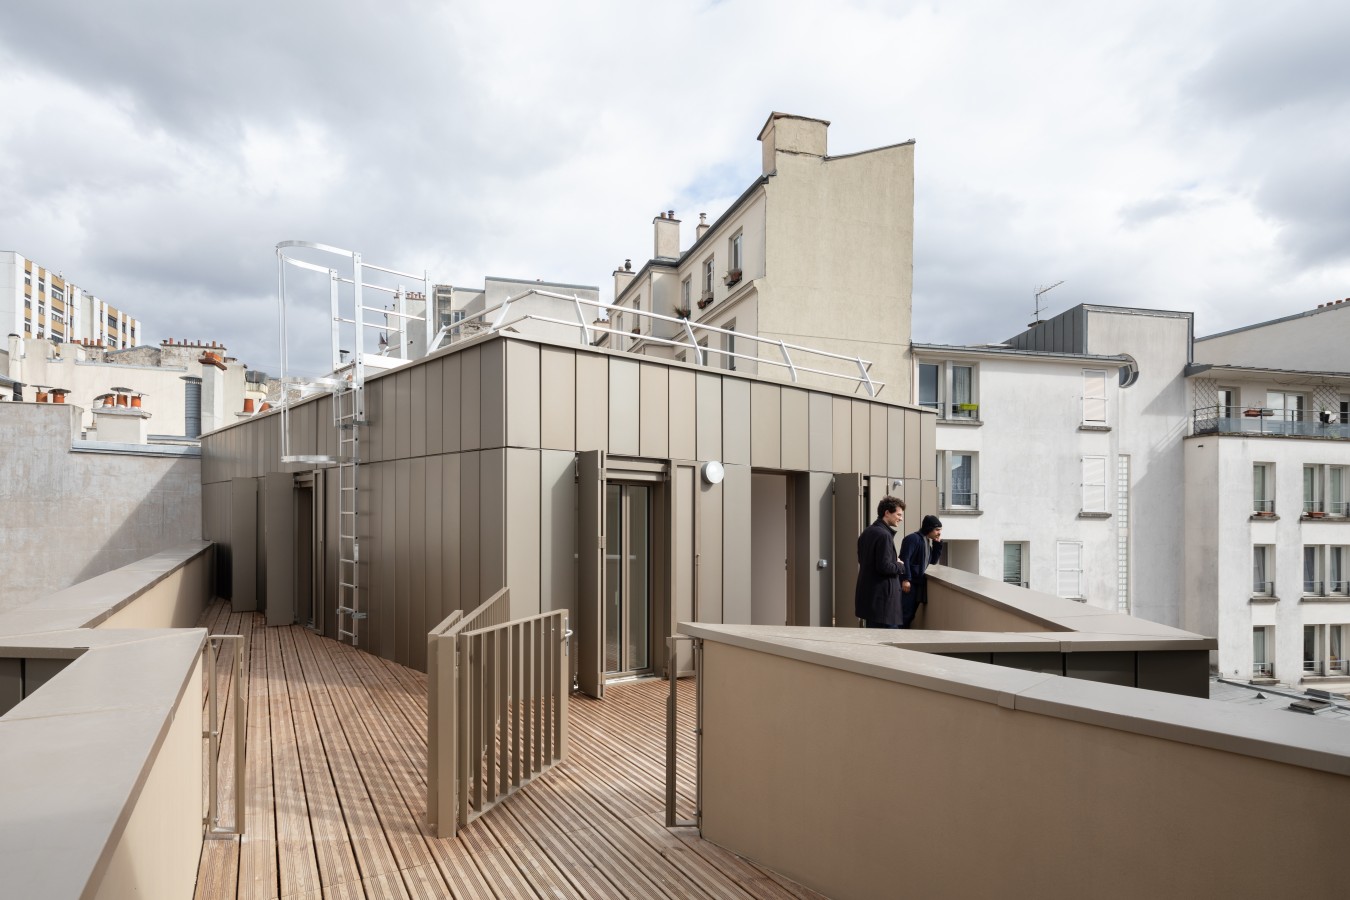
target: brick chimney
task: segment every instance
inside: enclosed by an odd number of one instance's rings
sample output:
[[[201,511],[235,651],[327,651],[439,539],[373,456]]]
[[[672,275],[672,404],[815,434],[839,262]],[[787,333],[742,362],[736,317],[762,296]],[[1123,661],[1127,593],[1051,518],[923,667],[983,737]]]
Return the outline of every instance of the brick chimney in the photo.
[[[768,118],[758,137],[762,144],[762,157],[763,175],[775,171],[777,167],[776,156],[779,151],[821,157],[827,156],[827,135],[829,121],[774,112]]]
[[[653,221],[654,225],[654,257],[673,259],[678,258],[680,254],[680,238],[679,229],[680,221],[674,217],[674,210],[660,213]]]

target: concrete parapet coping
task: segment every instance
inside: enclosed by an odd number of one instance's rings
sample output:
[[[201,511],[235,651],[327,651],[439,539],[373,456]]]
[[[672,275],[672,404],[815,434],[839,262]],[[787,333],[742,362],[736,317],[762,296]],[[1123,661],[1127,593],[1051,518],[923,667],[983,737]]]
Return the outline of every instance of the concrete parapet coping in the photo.
[[[1000,650],[1062,649],[1062,633],[1023,633],[899,632],[895,630],[727,625],[680,623],[680,634],[1008,708],[1343,775],[1350,775],[1350,750],[1343,724],[1290,715],[1282,711],[1243,708],[1192,697],[1027,671],[933,654],[940,652],[996,652]],[[1156,650],[1205,649],[1214,641],[1176,629],[1166,629],[1178,637],[1172,640],[1153,635],[1135,643],[1115,634],[1074,634],[1069,649]]]

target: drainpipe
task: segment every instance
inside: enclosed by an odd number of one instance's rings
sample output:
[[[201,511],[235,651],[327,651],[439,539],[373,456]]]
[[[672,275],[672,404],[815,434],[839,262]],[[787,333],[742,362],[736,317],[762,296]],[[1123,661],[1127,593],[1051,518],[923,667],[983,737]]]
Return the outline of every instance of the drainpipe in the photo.
[[[195,376],[180,376],[185,382],[185,436],[189,438],[199,438],[201,434],[201,408],[202,378]]]

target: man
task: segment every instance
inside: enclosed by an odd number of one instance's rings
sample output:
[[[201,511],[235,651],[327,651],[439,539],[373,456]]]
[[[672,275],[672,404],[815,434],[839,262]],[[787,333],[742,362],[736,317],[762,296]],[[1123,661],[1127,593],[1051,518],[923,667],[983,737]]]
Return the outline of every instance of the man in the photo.
[[[908,580],[902,582],[902,628],[909,628],[917,613],[920,604],[926,604],[926,569],[939,560],[942,551],[941,538],[942,524],[936,515],[926,515],[923,519],[919,531],[906,535],[901,544],[899,556]]]
[[[903,520],[904,501],[892,496],[887,496],[878,503],[877,520],[862,531],[857,542],[858,562],[859,568],[855,591],[855,614],[870,628],[900,628],[902,621],[902,594],[900,577],[904,570],[899,562],[894,539]]]

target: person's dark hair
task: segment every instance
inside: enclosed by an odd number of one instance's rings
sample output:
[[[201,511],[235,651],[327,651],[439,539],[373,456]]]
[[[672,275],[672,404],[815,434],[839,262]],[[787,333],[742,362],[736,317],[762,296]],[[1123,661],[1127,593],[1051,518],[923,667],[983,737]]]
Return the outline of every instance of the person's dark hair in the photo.
[[[904,501],[896,497],[888,495],[879,502],[877,509],[877,514],[878,518],[897,509],[902,510],[906,509]]]

